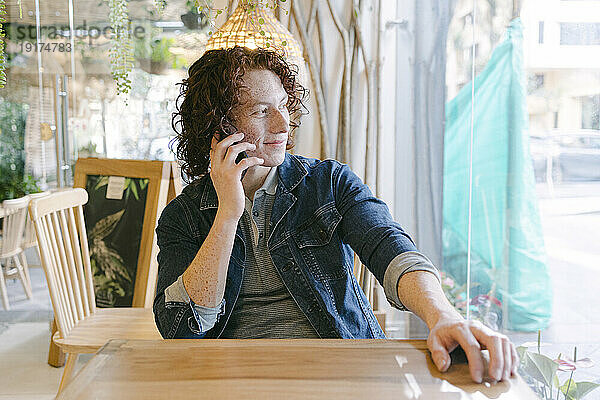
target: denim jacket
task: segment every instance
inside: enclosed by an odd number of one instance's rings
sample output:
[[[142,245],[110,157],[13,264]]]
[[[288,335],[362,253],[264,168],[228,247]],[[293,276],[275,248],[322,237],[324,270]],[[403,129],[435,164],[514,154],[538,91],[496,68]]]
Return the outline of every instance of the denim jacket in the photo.
[[[353,274],[354,251],[381,284],[390,261],[400,254],[409,251],[417,251],[413,241],[393,219],[385,203],[373,196],[368,187],[345,165],[333,160],[320,161],[286,153],[285,160],[278,168],[278,184],[270,221],[271,233],[268,239],[268,248],[275,267],[296,303],[322,338],[385,338],[384,334],[377,322],[370,305]],[[218,206],[217,196],[210,177],[206,175],[191,184],[163,210],[156,230],[159,250],[158,258],[159,270],[154,309],[156,325],[164,338],[220,338],[238,297],[243,279],[246,242],[238,225],[228,269],[222,313],[213,327],[205,332],[201,332],[194,314],[194,307],[179,301],[165,302],[165,289],[175,282],[191,263],[211,228]]]

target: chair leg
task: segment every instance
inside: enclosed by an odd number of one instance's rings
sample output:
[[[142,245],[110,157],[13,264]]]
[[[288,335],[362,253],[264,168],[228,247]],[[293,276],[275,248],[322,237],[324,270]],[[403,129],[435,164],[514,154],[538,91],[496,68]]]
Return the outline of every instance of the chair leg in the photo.
[[[5,310],[9,310],[11,308],[10,307],[7,294],[7,288],[5,283],[4,272],[4,268],[0,262],[0,293],[2,297],[3,305]]]
[[[71,379],[78,357],[78,354],[74,353],[68,353],[67,359],[59,386],[58,393],[59,394],[62,392]]]
[[[24,273],[24,269],[18,257],[19,256],[14,255],[13,258],[17,271],[26,294],[29,300],[30,299],[32,298],[32,291],[29,282]]]
[[[24,270],[25,277],[27,278],[28,284],[30,288],[31,289],[32,289],[32,285],[29,271],[29,267],[26,256],[24,251],[19,255],[21,255],[21,259]]]
[[[63,367],[65,363],[65,354],[60,347],[56,345],[56,344],[52,339],[57,331],[56,319],[53,319],[51,323],[51,328],[50,343],[48,355],[48,365],[55,367]]]

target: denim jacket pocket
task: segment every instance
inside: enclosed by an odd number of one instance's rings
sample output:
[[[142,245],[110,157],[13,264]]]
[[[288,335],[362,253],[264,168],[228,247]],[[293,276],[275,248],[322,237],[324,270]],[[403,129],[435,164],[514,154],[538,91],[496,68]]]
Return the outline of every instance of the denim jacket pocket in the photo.
[[[335,233],[336,228],[342,218],[336,208],[334,203],[328,203],[320,208],[311,215],[311,217],[296,230],[292,234],[299,251],[309,270],[318,281],[325,281],[343,278],[346,274],[344,255],[341,249],[341,244]]]
[[[293,236],[299,248],[302,248],[310,246],[321,246],[329,243],[336,228],[342,217],[337,210],[334,203],[329,203],[316,210],[314,214],[293,233]]]

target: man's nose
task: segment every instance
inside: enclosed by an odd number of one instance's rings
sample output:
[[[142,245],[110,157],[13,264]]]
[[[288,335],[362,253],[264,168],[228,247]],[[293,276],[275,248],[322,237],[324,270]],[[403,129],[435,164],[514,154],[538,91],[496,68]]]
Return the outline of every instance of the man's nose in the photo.
[[[282,111],[278,109],[272,114],[273,116],[271,119],[271,126],[272,132],[288,132],[289,128],[289,115],[287,110]]]

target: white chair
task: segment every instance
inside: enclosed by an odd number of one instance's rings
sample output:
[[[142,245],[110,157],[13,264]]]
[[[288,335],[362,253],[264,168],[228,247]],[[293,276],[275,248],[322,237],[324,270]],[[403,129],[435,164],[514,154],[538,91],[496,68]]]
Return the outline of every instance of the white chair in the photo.
[[[22,246],[23,250],[33,247],[37,247],[37,241],[35,233],[35,229],[28,214],[27,216],[25,230],[25,234],[23,244]],[[29,194],[28,196],[31,200],[43,197],[50,195],[49,190],[44,192],[36,193]]]
[[[29,209],[30,216],[35,228],[41,262],[45,272],[58,330],[52,339],[68,356],[59,388],[59,394],[64,388],[72,374],[78,355],[82,353],[94,353],[110,339],[130,339],[153,340],[161,339],[153,318],[152,310],[144,308],[96,308],[94,285],[82,205],[88,202],[88,194],[84,189],[78,188],[53,193],[48,196],[32,200]]]
[[[25,268],[29,267],[27,259],[25,255],[25,250],[30,248],[35,247],[39,256],[39,251],[37,248],[37,241],[35,233],[35,229],[28,214],[27,213],[27,217],[25,227],[25,232],[22,247],[23,251],[21,255],[22,262]],[[49,190],[44,192],[36,193],[29,194],[30,201],[34,199],[43,197],[50,194]]]
[[[3,220],[3,236],[0,248],[0,290],[5,310],[10,309],[5,281],[5,277],[17,277],[20,279],[28,299],[32,299],[31,282],[27,265],[23,265],[19,257],[23,254],[22,243],[25,226],[28,202],[30,197],[26,196],[19,199],[5,200],[2,205],[4,215]]]

